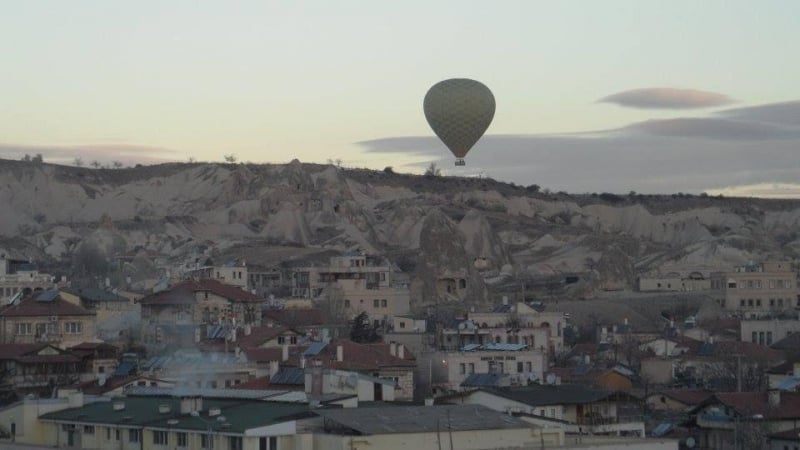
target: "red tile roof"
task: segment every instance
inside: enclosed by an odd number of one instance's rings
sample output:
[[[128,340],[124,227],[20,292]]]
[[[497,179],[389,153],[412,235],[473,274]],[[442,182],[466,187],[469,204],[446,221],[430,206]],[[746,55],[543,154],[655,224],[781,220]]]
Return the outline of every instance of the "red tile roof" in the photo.
[[[746,416],[761,415],[767,419],[793,419],[800,418],[800,393],[780,392],[780,402],[776,408],[769,405],[769,393],[765,392],[742,392],[740,393],[720,393],[714,394],[712,399],[707,402],[714,403],[715,400],[733,409],[741,415]]]
[[[404,359],[390,354],[390,343],[361,344],[348,340],[339,340],[330,342],[314,359],[321,360],[325,367],[343,370],[362,371],[379,370],[383,368],[399,367],[406,368],[412,368],[416,366],[416,359],[408,349],[404,349]],[[340,344],[343,349],[343,361],[337,361],[337,348]]]
[[[250,335],[245,335],[241,329],[237,331],[237,343],[241,348],[250,347],[258,347],[284,333],[290,334],[300,335],[300,333],[285,327],[279,326],[275,327],[263,326],[251,327]]]
[[[27,344],[14,343],[10,344],[0,344],[0,360],[4,360],[13,359],[28,353],[35,352],[47,346],[47,344]]]
[[[262,301],[257,296],[236,286],[228,285],[212,279],[205,279],[201,280],[186,280],[179,283],[166,290],[144,297],[138,301],[142,304],[186,304],[195,302],[195,292],[209,292],[234,302],[256,303]]]
[[[700,404],[705,400],[711,397],[712,393],[707,391],[689,390],[667,390],[659,394],[671,398],[688,406],[692,406]]]
[[[249,362],[259,362],[282,361],[282,348],[278,347],[270,348],[259,348],[251,347],[242,349]]]
[[[291,309],[272,310],[268,310],[263,313],[263,318],[271,320],[285,326],[294,328],[299,327],[317,326],[326,324],[325,315],[321,309],[315,308],[299,309],[289,308]]]
[[[22,363],[60,363],[79,362],[80,360],[76,355],[57,349],[60,353],[52,355],[39,355],[38,352],[47,347],[53,347],[47,344],[0,344],[0,360],[10,360]]]
[[[61,298],[60,295],[55,297],[52,301],[37,301],[35,294],[22,299],[19,303],[12,305],[8,305],[0,309],[0,317],[53,316],[88,316],[95,315],[95,313]]]

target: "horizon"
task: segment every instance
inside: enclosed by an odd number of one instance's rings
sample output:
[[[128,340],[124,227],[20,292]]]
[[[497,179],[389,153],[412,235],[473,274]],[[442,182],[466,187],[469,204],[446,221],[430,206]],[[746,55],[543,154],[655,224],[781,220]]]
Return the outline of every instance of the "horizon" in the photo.
[[[68,3],[8,3],[0,24],[0,47],[11,63],[0,75],[0,156],[13,159],[40,152],[48,161],[68,164],[76,158],[128,164],[223,159],[225,154],[256,163],[341,160],[345,165],[421,173],[433,161],[448,175],[485,176],[518,184],[538,184],[557,191],[680,192],[800,198],[800,85],[800,61],[787,57],[800,34],[792,19],[800,13],[800,3],[776,0],[754,4],[745,0],[656,3],[621,0],[600,3],[511,1],[502,5],[411,2],[396,6],[352,0],[333,5],[311,1],[293,4],[243,1],[228,4],[148,1],[116,5],[88,0]],[[465,168],[453,168],[453,158],[427,125],[421,106],[425,93],[435,82],[452,77],[473,78],[489,86],[498,102],[494,122],[469,154]]]

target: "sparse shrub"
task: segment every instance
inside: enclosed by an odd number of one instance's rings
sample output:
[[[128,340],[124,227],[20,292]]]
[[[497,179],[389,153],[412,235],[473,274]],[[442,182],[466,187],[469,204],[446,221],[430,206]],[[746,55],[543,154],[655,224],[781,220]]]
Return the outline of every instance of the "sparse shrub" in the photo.
[[[431,162],[424,174],[427,177],[436,177],[441,176],[441,169],[438,168],[436,163],[435,162]]]
[[[383,170],[384,173],[389,174],[393,174],[395,173],[392,166],[386,166]]]

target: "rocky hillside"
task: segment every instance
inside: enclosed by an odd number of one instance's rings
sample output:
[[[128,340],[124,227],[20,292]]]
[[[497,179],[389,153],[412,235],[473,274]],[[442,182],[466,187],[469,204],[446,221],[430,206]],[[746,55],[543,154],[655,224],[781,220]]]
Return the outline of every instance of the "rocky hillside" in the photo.
[[[714,198],[682,195],[653,196],[598,194],[577,195],[540,193],[536,186],[525,188],[488,179],[416,176],[293,162],[286,165],[205,164],[173,164],[122,169],[92,169],[0,160],[0,252],[67,264],[78,250],[90,244],[107,254],[143,247],[181,258],[194,243],[210,241],[218,251],[245,246],[251,253],[276,247],[297,249],[297,254],[307,254],[309,249],[332,250],[360,249],[390,255],[419,278],[414,287],[417,307],[447,300],[436,295],[436,277],[459,270],[468,275],[470,300],[484,302],[495,288],[519,280],[568,273],[581,277],[580,296],[597,290],[631,288],[638,273],[723,268],[753,260],[800,257],[800,201]]]

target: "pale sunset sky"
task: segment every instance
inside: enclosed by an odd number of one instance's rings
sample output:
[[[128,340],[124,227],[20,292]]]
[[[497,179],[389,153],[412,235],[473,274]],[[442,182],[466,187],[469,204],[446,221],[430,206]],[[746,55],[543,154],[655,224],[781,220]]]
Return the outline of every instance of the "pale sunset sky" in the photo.
[[[240,161],[283,163],[295,158],[308,163],[340,158],[345,166],[418,172],[433,161],[451,175],[477,175],[571,192],[706,192],[745,195],[800,197],[800,1],[643,1],[374,1],[50,1],[0,0],[0,157],[19,159],[24,154],[41,153],[48,162],[71,164],[74,158],[146,164],[163,161],[219,161],[233,153]],[[493,91],[498,109],[487,134],[468,155],[466,168],[454,168],[451,155],[430,130],[421,108],[426,90],[437,81],[453,77],[478,79]]]

